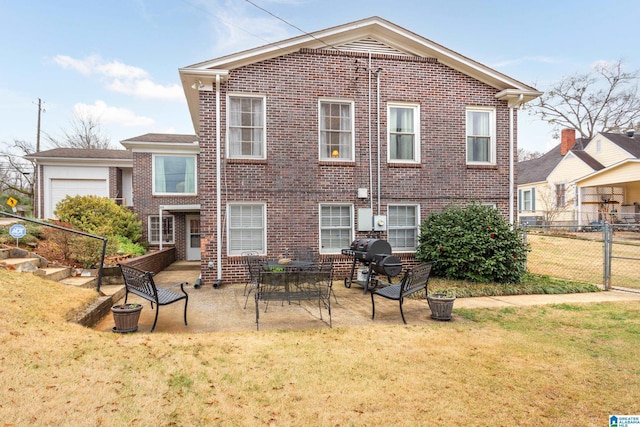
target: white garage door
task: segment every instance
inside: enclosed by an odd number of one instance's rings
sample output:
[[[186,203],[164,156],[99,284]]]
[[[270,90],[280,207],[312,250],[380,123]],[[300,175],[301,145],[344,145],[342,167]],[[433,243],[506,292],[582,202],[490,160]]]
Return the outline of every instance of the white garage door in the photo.
[[[50,203],[48,207],[47,218],[53,218],[54,216],[53,212],[57,204],[68,195],[72,196],[81,195],[79,196],[92,195],[103,197],[109,197],[107,180],[103,179],[97,179],[93,180],[87,179],[51,179],[51,196]]]

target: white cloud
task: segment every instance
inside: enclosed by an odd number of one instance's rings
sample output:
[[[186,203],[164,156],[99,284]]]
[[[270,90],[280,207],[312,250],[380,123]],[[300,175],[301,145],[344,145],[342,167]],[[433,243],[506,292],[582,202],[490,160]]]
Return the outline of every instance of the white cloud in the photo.
[[[554,64],[561,63],[561,61],[557,59],[552,57],[542,56],[525,56],[523,57],[505,60],[491,65],[494,68],[505,67],[517,65],[521,65],[525,63],[533,63]]]
[[[129,109],[109,106],[103,101],[97,99],[93,105],[78,103],[74,105],[74,114],[80,117],[95,117],[102,125],[120,125],[129,127],[150,126],[154,125],[156,121],[151,118],[137,115]]]
[[[141,68],[125,64],[118,61],[105,62],[100,56],[94,55],[82,59],[78,59],[63,55],[58,55],[52,60],[64,69],[71,69],[87,76],[97,75],[108,89],[120,93],[146,99],[178,100],[183,102],[184,98],[182,87],[178,84],[164,85],[154,82],[147,72]]]

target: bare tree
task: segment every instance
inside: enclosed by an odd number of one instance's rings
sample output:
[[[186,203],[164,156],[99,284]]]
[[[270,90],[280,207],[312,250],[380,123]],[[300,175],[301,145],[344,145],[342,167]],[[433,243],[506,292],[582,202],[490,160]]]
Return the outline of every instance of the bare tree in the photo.
[[[56,138],[46,133],[46,139],[56,147],[64,147],[88,149],[107,149],[111,148],[110,144],[110,140],[107,136],[103,135],[99,120],[90,114],[84,114],[76,113],[71,123],[71,130],[63,130],[63,138]]]
[[[541,157],[544,153],[536,151],[530,151],[523,148],[518,148],[517,153],[518,158],[518,162],[520,162],[535,159]]]
[[[25,196],[33,199],[34,175],[34,169],[33,164],[29,161],[24,159],[24,156],[34,151],[32,144],[22,140],[14,140],[13,145],[6,144],[7,148],[0,151],[0,193],[5,194],[11,194]]]
[[[556,131],[562,128],[572,128],[577,130],[583,138],[590,139],[600,132],[623,131],[634,126],[634,122],[640,120],[640,100],[638,90],[638,79],[640,75],[640,71],[624,72],[622,59],[612,64],[598,63],[590,73],[569,75],[552,85],[547,91],[528,106],[532,114],[553,125]]]

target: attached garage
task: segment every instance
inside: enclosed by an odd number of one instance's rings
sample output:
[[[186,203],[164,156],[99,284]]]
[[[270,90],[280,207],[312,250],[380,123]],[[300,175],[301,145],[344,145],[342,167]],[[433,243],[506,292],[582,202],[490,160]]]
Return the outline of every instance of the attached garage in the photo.
[[[106,179],[50,179],[50,201],[49,206],[52,212],[47,212],[47,218],[54,218],[53,212],[57,204],[67,196],[80,196],[93,195],[101,197],[109,197],[109,191],[108,183]]]

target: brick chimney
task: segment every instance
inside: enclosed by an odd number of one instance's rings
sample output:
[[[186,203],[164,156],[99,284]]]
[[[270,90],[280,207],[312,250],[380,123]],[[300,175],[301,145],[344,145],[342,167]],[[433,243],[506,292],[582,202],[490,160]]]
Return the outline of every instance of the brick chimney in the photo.
[[[561,134],[561,145],[560,149],[563,156],[571,150],[575,144],[575,129],[562,129]]]

